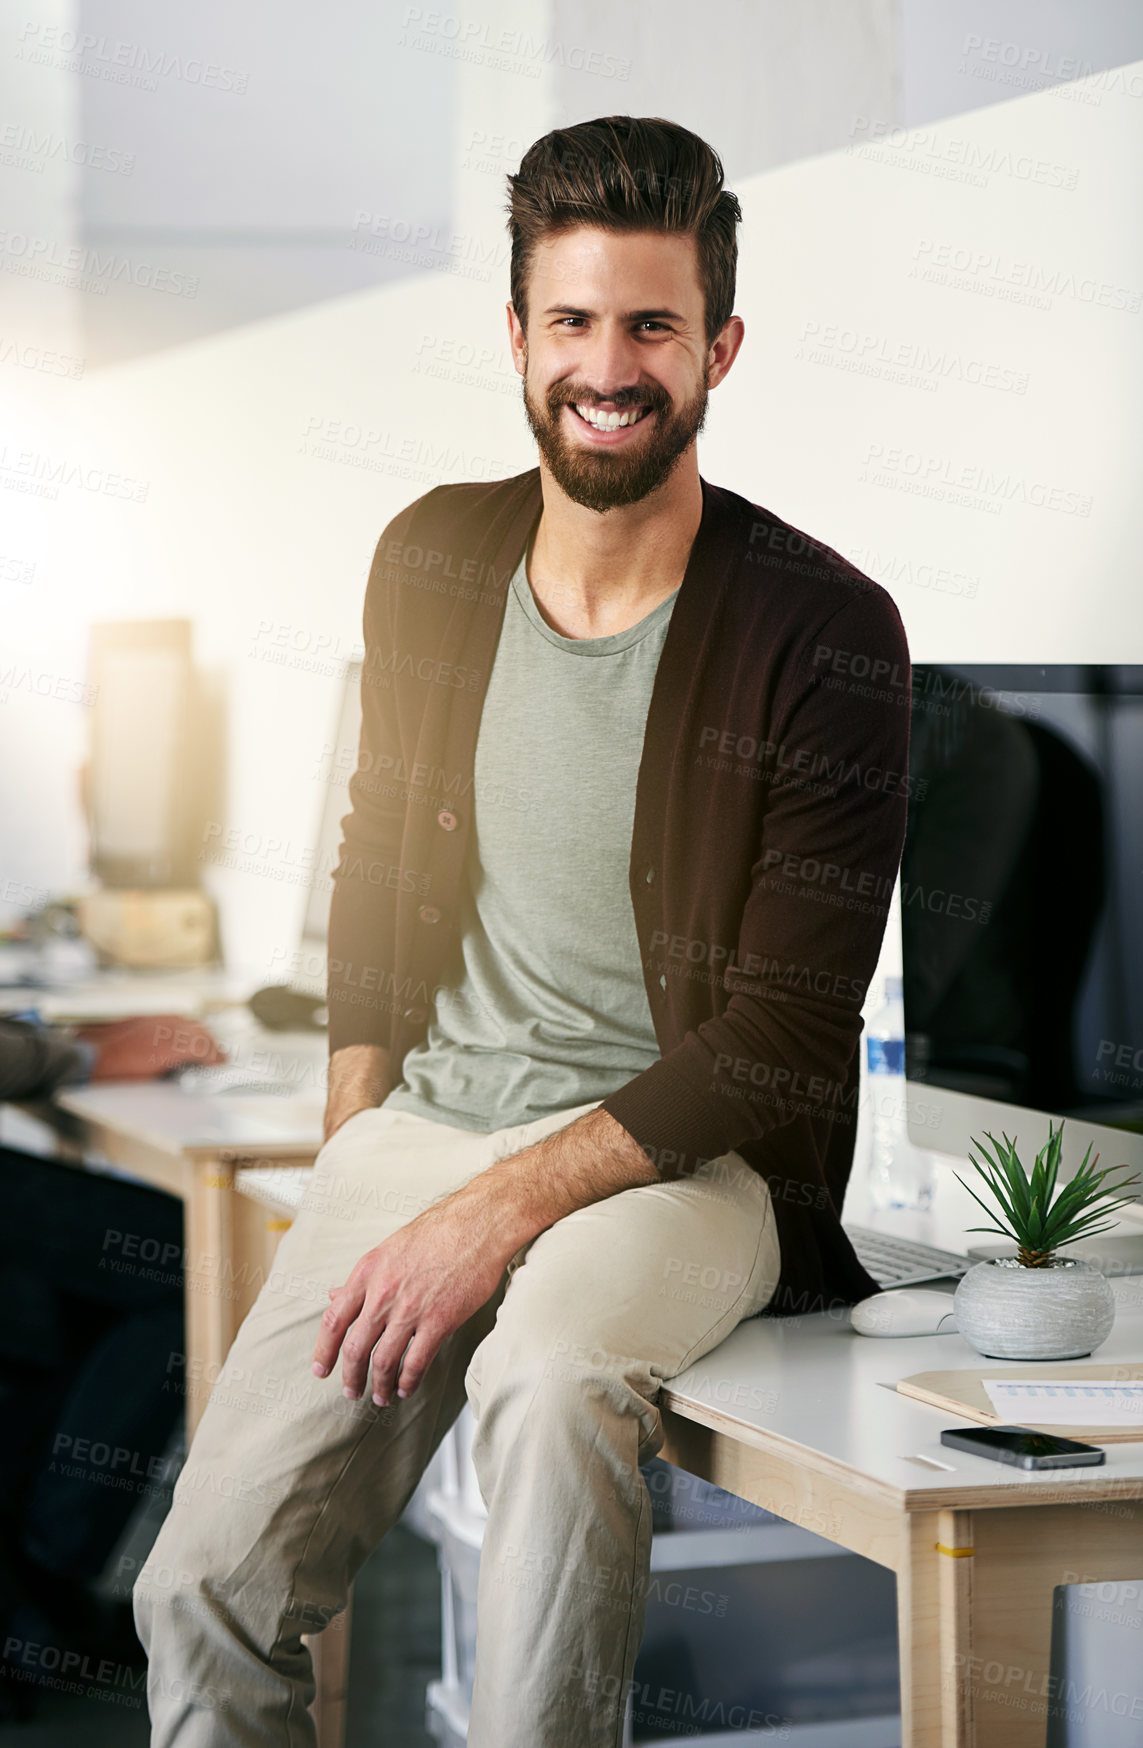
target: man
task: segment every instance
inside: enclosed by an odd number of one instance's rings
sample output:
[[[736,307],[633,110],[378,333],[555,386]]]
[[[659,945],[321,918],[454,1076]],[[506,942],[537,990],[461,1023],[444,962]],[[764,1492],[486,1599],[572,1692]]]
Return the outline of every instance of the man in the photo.
[[[753,1314],[839,1308],[873,1292],[837,1217],[852,1155],[860,1007],[876,959],[905,826],[907,712],[889,690],[840,680],[835,650],[909,682],[906,643],[892,601],[836,555],[698,474],[694,439],[745,333],[733,309],[738,205],[709,146],[673,123],[616,116],[556,131],[531,148],[512,182],[510,340],[541,465],[513,480],[436,488],[398,514],[379,540],[366,596],[362,742],[331,911],[328,1137],[302,1208],[208,1406],[151,1565],[135,1591],[157,1744],[310,1743],[311,1665],[301,1639],[343,1606],[354,1571],[396,1518],[467,1393],[477,1421],[473,1455],[489,1515],[479,1579],[476,1671],[468,1740],[478,1748],[569,1748],[618,1743],[642,1621],[652,1519],[640,1468],[662,1445],[658,1387]]]

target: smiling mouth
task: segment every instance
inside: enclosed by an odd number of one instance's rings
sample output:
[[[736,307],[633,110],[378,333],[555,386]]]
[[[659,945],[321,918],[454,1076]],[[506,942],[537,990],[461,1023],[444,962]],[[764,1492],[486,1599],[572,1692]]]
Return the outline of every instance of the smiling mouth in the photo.
[[[630,428],[644,419],[652,409],[645,405],[630,407],[619,410],[603,411],[585,404],[566,403],[577,418],[591,429],[606,433]]]

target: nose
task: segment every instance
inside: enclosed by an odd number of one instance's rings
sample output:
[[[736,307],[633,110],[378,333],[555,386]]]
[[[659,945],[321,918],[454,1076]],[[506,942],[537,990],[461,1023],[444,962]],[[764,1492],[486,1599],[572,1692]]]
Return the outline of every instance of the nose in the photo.
[[[577,360],[579,380],[590,389],[595,401],[607,408],[618,395],[622,405],[629,405],[645,398],[640,388],[643,360],[637,343],[623,324],[600,322],[594,328]]]

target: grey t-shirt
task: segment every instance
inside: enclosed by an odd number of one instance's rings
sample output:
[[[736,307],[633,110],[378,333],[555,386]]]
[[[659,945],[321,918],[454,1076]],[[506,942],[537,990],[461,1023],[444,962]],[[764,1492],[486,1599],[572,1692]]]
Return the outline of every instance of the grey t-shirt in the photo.
[[[502,627],[481,715],[474,765],[474,817],[464,872],[460,934],[451,964],[446,966],[425,1039],[405,1055],[402,1080],[383,1104],[481,1132],[522,1124],[606,1097],[660,1057],[645,989],[628,881],[637,777],[651,692],[677,590],[631,628],[609,636],[576,640],[562,636],[544,621],[528,583],[525,557],[511,579]]]

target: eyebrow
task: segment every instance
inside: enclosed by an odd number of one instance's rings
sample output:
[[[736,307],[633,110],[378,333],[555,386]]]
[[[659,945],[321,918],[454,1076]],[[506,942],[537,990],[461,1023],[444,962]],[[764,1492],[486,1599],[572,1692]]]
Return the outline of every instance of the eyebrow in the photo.
[[[621,320],[632,320],[667,319],[682,322],[686,319],[679,313],[668,308],[639,310],[625,313]],[[541,313],[545,315],[558,314],[590,319],[594,312],[571,306],[550,306]]]

